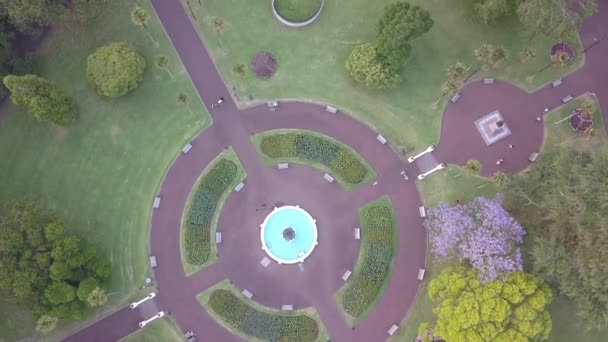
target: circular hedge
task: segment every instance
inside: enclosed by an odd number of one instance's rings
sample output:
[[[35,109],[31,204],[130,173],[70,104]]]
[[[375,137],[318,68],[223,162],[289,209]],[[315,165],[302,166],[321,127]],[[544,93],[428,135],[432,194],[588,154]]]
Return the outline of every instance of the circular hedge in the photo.
[[[551,59],[555,64],[560,65],[567,65],[573,60],[575,56],[575,52],[571,45],[564,43],[557,43],[552,46],[550,50],[550,55]]]
[[[271,53],[263,51],[258,53],[252,58],[251,63],[251,68],[258,78],[265,79],[269,78],[275,73],[276,69],[276,59]]]
[[[91,55],[87,59],[86,77],[100,95],[111,97],[117,97],[125,95],[139,86],[142,81],[146,63],[144,59],[141,55],[130,48],[126,42],[114,42],[99,48]]]
[[[280,16],[289,21],[298,23],[306,21],[314,16],[318,11],[322,4],[322,0],[275,0],[274,3],[275,9],[279,14]]]
[[[593,118],[591,114],[585,110],[581,108],[576,108],[573,112],[569,122],[572,129],[580,134],[584,134],[588,132],[592,128],[593,124]]]

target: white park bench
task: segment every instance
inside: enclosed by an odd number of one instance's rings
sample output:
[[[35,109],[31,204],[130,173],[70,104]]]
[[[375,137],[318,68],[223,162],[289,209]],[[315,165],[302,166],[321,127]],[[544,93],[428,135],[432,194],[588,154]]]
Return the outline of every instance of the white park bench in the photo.
[[[555,88],[559,86],[563,83],[562,79],[559,79],[552,82],[552,87]]]
[[[343,274],[342,279],[343,281],[347,281],[351,275],[353,273],[349,270],[348,270]]]
[[[282,305],[281,309],[284,311],[293,311],[293,305]]]
[[[420,206],[419,209],[419,211],[420,217],[425,218],[426,216],[426,211],[424,206]]]
[[[153,208],[156,209],[160,207],[160,201],[161,201],[160,197],[156,196],[158,197],[155,197],[153,205]]]
[[[418,278],[416,278],[420,281],[423,281],[425,273],[425,269],[421,268],[418,273]]]
[[[566,103],[572,100],[573,98],[573,97],[569,95],[561,99],[562,103]]]
[[[277,101],[271,101],[267,102],[267,107],[272,111],[273,111],[279,106],[279,102]]]
[[[244,289],[242,292],[243,295],[247,298],[251,300],[253,298],[253,294],[249,291],[250,290]]]
[[[530,162],[535,162],[539,155],[539,153],[535,152],[533,153],[532,153],[529,159]]]
[[[189,143],[187,144],[183,147],[182,152],[183,154],[187,154],[192,148],[193,146]]]
[[[326,172],[323,176],[324,179],[330,183],[333,183],[334,182],[334,178],[330,175],[327,173]]]
[[[152,268],[156,268],[157,266],[157,260],[155,256],[150,256],[150,263]]]
[[[326,105],[325,111],[330,113],[332,114],[336,114],[337,112],[337,108],[328,105],[327,107]]]
[[[216,244],[221,244],[222,242],[222,233],[220,232],[216,232],[215,237]]]
[[[495,83],[495,79],[493,78],[484,78],[483,80],[483,84],[486,85],[490,85]]]
[[[381,135],[379,134],[376,138],[381,144],[385,145],[387,143],[387,139]]]
[[[393,336],[398,329],[398,326],[395,324],[393,324],[388,331],[388,334],[391,336]]]
[[[361,231],[359,227],[358,227],[354,229],[354,235],[356,240],[360,240],[361,236]]]
[[[238,183],[234,190],[236,192],[240,192],[245,186],[246,185],[242,182]]]
[[[287,163],[279,163],[277,166],[278,169],[287,169],[289,168],[289,164]]]
[[[460,98],[461,97],[460,93],[456,93],[451,99],[450,101],[455,104]]]

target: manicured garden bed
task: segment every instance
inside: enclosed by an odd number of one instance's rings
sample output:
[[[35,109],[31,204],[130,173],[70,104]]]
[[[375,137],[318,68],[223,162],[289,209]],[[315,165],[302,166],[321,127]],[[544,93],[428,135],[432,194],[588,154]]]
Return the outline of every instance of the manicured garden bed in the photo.
[[[187,202],[182,220],[182,259],[186,273],[190,275],[216,260],[216,246],[213,241],[218,218],[223,203],[232,189],[244,178],[244,173],[236,155],[233,150],[229,149],[221,154],[204,170],[194,186]]]
[[[274,164],[282,162],[292,162],[308,164],[326,171],[336,178],[344,187],[350,190],[375,178],[375,172],[362,157],[349,147],[327,136],[308,131],[298,130],[273,130],[254,135],[253,142],[263,161],[267,164]]]
[[[321,0],[275,0],[274,3],[275,8],[279,15],[285,19],[292,22],[303,22],[311,18],[316,14],[319,9],[321,5]]]
[[[369,204],[360,210],[359,214],[361,225],[361,242],[360,253],[353,274],[346,284],[336,294],[336,299],[349,325],[354,326],[366,316],[380,298],[389,280],[392,269],[392,262],[398,247],[396,224],[391,202],[388,197],[383,197]]]
[[[557,43],[552,46],[549,52],[551,58],[557,65],[562,66],[566,65],[572,62],[575,56],[575,52],[572,46],[567,43]]]
[[[246,298],[234,287],[228,281],[224,281],[198,295],[197,298],[200,304],[204,306],[211,316],[227,329],[233,333],[247,340],[264,341],[299,341],[303,342],[326,341],[328,336],[327,332],[314,309],[308,309],[292,311],[282,311],[262,306]]]

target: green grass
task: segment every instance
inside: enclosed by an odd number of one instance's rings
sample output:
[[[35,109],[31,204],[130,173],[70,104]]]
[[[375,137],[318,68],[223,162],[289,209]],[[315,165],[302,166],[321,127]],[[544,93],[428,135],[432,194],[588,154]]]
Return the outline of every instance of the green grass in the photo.
[[[149,227],[153,200],[167,169],[187,141],[210,124],[210,117],[199,101],[191,82],[174,51],[149,3],[140,3],[152,17],[147,27],[159,43],[156,48],[144,32],[133,25],[129,18],[130,1],[115,1],[97,21],[85,27],[69,22],[52,31],[39,50],[38,73],[56,82],[69,94],[74,97],[79,113],[78,122],[66,130],[37,122],[22,109],[7,102],[3,107],[0,119],[0,205],[16,199],[29,198],[54,211],[65,221],[71,232],[86,238],[95,244],[112,262],[113,275],[109,288],[109,305],[95,312],[95,316],[115,308],[137,294],[137,289],[151,273],[148,261]],[[125,97],[110,99],[99,97],[85,79],[86,57],[99,46],[115,40],[126,41],[146,58],[147,66],[141,86]],[[169,56],[171,70],[177,78],[174,82],[166,72],[154,68],[154,57],[157,53]],[[20,319],[11,323],[9,329],[0,329],[0,336],[15,336],[32,326],[27,320],[23,320],[23,330]],[[176,104],[176,96],[179,91],[191,95],[194,114]],[[58,339],[65,330],[61,328],[48,339]],[[6,317],[5,307],[0,307],[0,317]],[[84,322],[69,323],[71,328]]]
[[[473,51],[483,43],[504,45],[510,52],[511,57],[503,69],[476,73],[475,79],[490,75],[511,80],[529,89],[535,89],[560,75],[581,65],[581,55],[565,69],[549,68],[540,73],[536,73],[549,63],[548,50],[555,41],[541,36],[531,40],[523,37],[520,25],[514,18],[490,27],[473,23],[466,18],[462,0],[410,0],[429,10],[435,23],[431,31],[413,43],[412,55],[404,65],[401,73],[404,81],[397,89],[386,91],[374,91],[355,84],[346,72],[345,61],[355,45],[375,39],[376,23],[386,5],[394,0],[369,1],[365,0],[328,0],[320,17],[312,26],[296,30],[282,27],[273,17],[267,1],[252,2],[245,0],[206,0],[201,8],[196,2],[190,1],[197,18],[196,24],[223,77],[230,87],[236,87],[242,106],[251,105],[247,95],[253,95],[255,104],[271,99],[296,99],[329,103],[349,112],[378,130],[395,146],[405,146],[409,151],[423,148],[439,140],[441,115],[447,99],[441,97],[441,84],[446,80],[447,66],[455,62],[474,63]],[[241,63],[248,66],[253,55],[262,50],[272,52],[277,57],[277,73],[269,80],[259,80],[250,71],[243,78],[232,74],[233,65]],[[518,61],[519,52],[524,45],[536,49],[537,57],[533,62],[523,65]],[[209,28],[208,19],[212,16],[219,16],[225,19],[225,30],[218,36]],[[569,39],[579,51],[580,43],[577,39]]]
[[[390,267],[383,283],[376,297],[361,314],[356,317],[351,316],[344,308],[344,296],[346,289],[352,286],[358,279],[361,275],[363,263],[368,254],[370,241],[367,236],[369,227],[365,224],[366,220],[363,218],[371,206],[386,206],[390,208],[391,221],[393,226],[391,240],[393,244],[393,259],[398,249],[398,234],[396,226],[396,220],[390,198],[386,195],[376,200],[359,209],[359,217],[361,225],[361,240],[358,258],[351,276],[345,284],[334,294],[334,298],[343,317],[349,327],[354,327],[364,319],[375,306],[380,299],[391,277],[394,265],[394,260],[391,260]]]
[[[327,341],[329,340],[329,335],[328,331],[324,325],[315,309],[313,307],[291,311],[284,311],[267,307],[259,304],[243,296],[241,292],[227,280],[225,280],[209,288],[196,297],[200,305],[204,307],[208,314],[222,326],[233,334],[238,336],[248,341],[257,342],[262,340],[252,337],[243,333],[239,330],[234,328],[228,324],[210,308],[208,304],[211,293],[215,290],[221,289],[230,291],[238,297],[242,301],[254,309],[271,315],[286,316],[295,316],[304,314],[312,318],[317,322],[319,329],[318,342]]]
[[[217,246],[214,241],[217,227],[217,223],[225,201],[228,197],[235,186],[247,176],[236,154],[231,147],[216,157],[203,171],[197,180],[190,193],[187,200],[181,222],[180,238],[181,244],[181,257],[185,273],[189,276],[207,267],[217,261]],[[193,197],[203,178],[216,163],[222,159],[232,160],[238,167],[236,176],[234,180],[220,198],[219,203],[213,216],[210,232],[210,250],[209,259],[202,265],[194,265],[190,264],[186,261],[185,238],[185,231],[187,223],[187,217],[192,201]]]
[[[275,0],[275,8],[280,15],[284,18],[290,21],[295,22],[302,22],[307,20],[313,17],[316,13],[321,5],[321,0]]]
[[[311,131],[306,130],[286,129],[280,129],[263,132],[256,134],[252,137],[252,142],[254,145],[258,155],[264,165],[269,166],[284,162],[297,163],[311,166],[321,170],[332,175],[343,188],[348,191],[352,191],[362,185],[368,183],[376,178],[377,176],[374,170],[368,162],[359,154],[347,145],[339,141],[325,135]],[[270,158],[261,151],[261,142],[264,137],[284,133],[290,133],[312,135],[329,141],[348,151],[360,161],[366,168],[367,172],[363,180],[356,184],[350,183],[345,180],[338,174],[327,166],[323,164],[306,159],[297,157],[275,158]]]
[[[138,330],[134,333],[120,340],[122,342],[179,342],[186,341],[181,331],[177,328],[176,324],[172,318],[165,316],[165,317],[154,321],[143,329]]]
[[[31,333],[35,328],[35,323],[31,312],[13,304],[0,301],[0,342],[4,342],[17,341]]]
[[[491,179],[466,174],[460,166],[450,165],[445,169],[426,177],[423,181],[416,182],[423,202],[426,207],[434,207],[440,202],[445,202],[451,205],[455,204],[457,199],[462,203],[466,203],[479,196],[490,198],[494,197],[498,191],[496,186]]]

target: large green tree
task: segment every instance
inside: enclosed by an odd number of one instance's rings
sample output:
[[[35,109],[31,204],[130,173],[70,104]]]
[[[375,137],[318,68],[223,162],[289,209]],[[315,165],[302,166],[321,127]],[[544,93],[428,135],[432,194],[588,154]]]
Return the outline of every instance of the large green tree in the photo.
[[[99,94],[104,96],[113,97],[123,96],[138,87],[142,80],[146,64],[144,59],[141,55],[130,48],[126,42],[114,42],[97,49],[94,54],[90,55],[87,60],[87,67],[86,72],[87,78]]]
[[[0,290],[6,299],[31,309],[39,321],[42,330],[46,331],[55,319],[77,319],[81,318],[87,305],[98,305],[105,301],[105,285],[111,275],[111,268],[107,259],[97,254],[95,247],[77,237],[66,234],[63,224],[53,215],[46,212],[31,202],[19,201],[10,204],[0,220]],[[95,290],[97,293],[92,300],[92,294]]]
[[[56,83],[34,75],[27,75],[21,76],[10,75],[3,77],[4,84],[9,90],[11,94],[11,99],[14,104],[25,106],[30,113],[40,121],[53,123],[62,126],[67,126],[75,120],[76,115],[72,98],[67,95]]]
[[[445,268],[429,285],[429,298],[438,305],[433,310],[438,319],[432,330],[434,334],[449,342],[530,342],[547,340],[552,326],[550,315],[546,307],[552,300],[552,294],[548,285],[529,274],[518,272],[512,273],[504,280],[497,280],[483,284],[478,280],[477,275],[473,270],[461,266]]]
[[[469,8],[470,17],[473,21],[485,24],[490,24],[507,15],[513,13],[515,6],[520,0],[466,0],[466,3]]]
[[[65,12],[67,2],[63,0],[0,0],[0,7],[5,10],[13,24],[22,31],[27,31],[34,25],[47,26],[57,22]]]
[[[368,87],[380,89],[395,88],[401,80],[399,75],[391,68],[384,63],[378,56],[375,46],[370,43],[364,43],[354,48],[346,62],[346,68],[354,79],[358,82]]]
[[[597,10],[597,0],[523,0],[517,8],[517,15],[520,21],[528,32],[533,35],[540,33],[557,38],[562,38],[572,34],[579,28],[583,18],[592,14]]]
[[[581,153],[570,149],[561,149],[540,158],[536,166],[524,179],[507,184],[510,196],[509,206],[514,212],[514,216],[531,216],[517,211],[527,203],[534,203],[539,209],[537,219],[529,221],[527,225],[533,240],[531,251],[534,273],[557,286],[561,293],[570,298],[577,304],[578,314],[587,328],[602,328],[607,326],[608,312],[608,271],[605,264],[608,259],[608,160],[608,153],[605,149],[592,154]]]
[[[407,2],[399,1],[386,6],[377,26],[378,31],[377,38],[375,43],[378,55],[384,63],[395,71],[399,69],[403,62],[410,54],[411,48],[410,41],[429,31],[433,24],[429,12],[416,5],[412,5]]]

